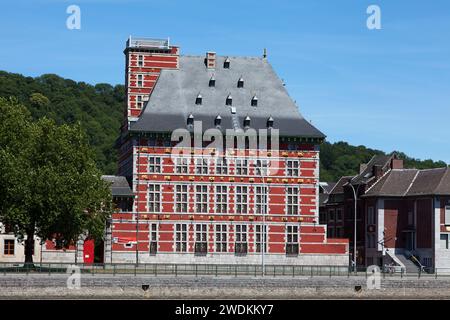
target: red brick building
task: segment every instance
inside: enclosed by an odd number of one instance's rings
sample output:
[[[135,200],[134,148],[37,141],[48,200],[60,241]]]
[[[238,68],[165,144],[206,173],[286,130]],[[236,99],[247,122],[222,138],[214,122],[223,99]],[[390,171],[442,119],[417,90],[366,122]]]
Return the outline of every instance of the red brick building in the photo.
[[[389,265],[395,266],[408,272],[417,271],[421,268],[429,271],[450,272],[450,168],[441,168],[424,170],[404,169],[402,160],[394,156],[376,156],[366,165],[362,165],[360,173],[355,176],[342,177],[329,193],[320,210],[320,222],[328,225],[328,233],[337,237],[349,239],[351,255],[353,256],[354,230],[354,198],[352,187],[357,191],[357,216],[356,223],[357,265],[361,267],[372,265],[384,266]]]
[[[242,57],[220,56],[208,51],[205,56],[182,56],[179,48],[164,40],[135,39],[130,38],[125,49],[127,106],[121,135],[117,142],[119,149],[119,175],[126,177],[135,196],[131,210],[121,210],[113,215],[105,248],[105,262],[172,263],[247,263],[258,264],[263,259],[269,264],[348,265],[348,240],[327,239],[326,226],[318,222],[319,182],[319,146],[325,136],[303,118],[269,63],[266,57]],[[173,154],[184,150],[184,157]]]

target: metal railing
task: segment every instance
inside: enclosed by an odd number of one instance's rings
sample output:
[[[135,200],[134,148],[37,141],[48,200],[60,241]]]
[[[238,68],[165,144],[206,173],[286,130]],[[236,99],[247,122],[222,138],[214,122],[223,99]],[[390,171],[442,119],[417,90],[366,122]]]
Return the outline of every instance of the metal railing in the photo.
[[[252,264],[247,265],[229,264],[128,264],[119,263],[121,264],[76,264],[82,274],[101,275],[127,275],[180,276],[226,276],[230,277],[245,276],[252,276],[257,277],[263,275],[263,266]],[[347,266],[324,266],[302,265],[265,265],[264,270],[264,275],[270,277],[343,277],[368,276],[372,273],[367,272],[365,268],[359,268],[356,272]],[[55,274],[65,274],[69,267],[75,265],[70,263],[36,263],[32,266],[21,263],[0,263],[0,275],[15,274],[46,274],[50,275]],[[450,277],[450,268],[427,268],[416,273],[407,273],[403,270],[394,269],[390,270],[381,270],[382,278],[391,277],[395,277],[406,278],[415,277],[419,278],[424,277]]]

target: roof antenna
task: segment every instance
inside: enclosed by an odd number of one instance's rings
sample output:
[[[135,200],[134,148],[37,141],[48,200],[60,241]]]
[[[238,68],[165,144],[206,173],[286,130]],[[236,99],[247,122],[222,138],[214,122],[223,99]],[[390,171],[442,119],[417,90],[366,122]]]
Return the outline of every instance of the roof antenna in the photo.
[[[266,59],[267,57],[267,50],[265,47],[263,50],[263,58]]]

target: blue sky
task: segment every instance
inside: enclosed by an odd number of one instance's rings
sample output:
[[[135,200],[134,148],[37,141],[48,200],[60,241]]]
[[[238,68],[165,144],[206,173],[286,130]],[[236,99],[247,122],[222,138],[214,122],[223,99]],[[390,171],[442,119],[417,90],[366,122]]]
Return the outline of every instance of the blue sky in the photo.
[[[183,54],[203,55],[208,49],[223,55],[244,55],[261,56],[264,47],[268,49],[268,59],[284,81],[290,94],[297,102],[303,115],[326,134],[331,142],[343,140],[356,145],[361,144],[386,151],[400,150],[416,158],[450,161],[450,0],[398,0],[394,1],[366,0],[251,1],[149,0],[32,0],[15,0],[2,2],[0,13],[0,69],[35,76],[45,73],[53,73],[79,81],[94,83],[105,82],[115,84],[124,82],[124,44],[129,35],[162,38],[170,37],[172,43],[180,45]],[[382,30],[370,30],[366,28],[367,8],[371,3],[381,7]],[[81,7],[81,30],[66,29],[67,8],[71,3]]]

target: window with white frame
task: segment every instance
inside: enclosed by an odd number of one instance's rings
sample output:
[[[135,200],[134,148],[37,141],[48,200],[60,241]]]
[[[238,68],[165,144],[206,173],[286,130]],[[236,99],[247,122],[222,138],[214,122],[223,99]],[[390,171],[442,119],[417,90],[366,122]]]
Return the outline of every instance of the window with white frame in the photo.
[[[235,161],[235,174],[238,175],[247,175],[248,173],[248,161],[245,159],[237,158]]]
[[[143,55],[138,55],[138,67],[143,67],[144,63],[144,59]]]
[[[148,172],[151,173],[161,173],[162,171],[162,164],[161,157],[150,156],[149,158],[148,156]]]
[[[137,87],[143,87],[143,80],[144,78],[142,74],[138,74],[137,77]]]
[[[186,185],[176,185],[175,188],[175,208],[176,212],[181,213],[186,213],[188,210],[188,186]]]
[[[285,171],[286,176],[293,177],[299,177],[299,160],[286,160],[286,173]]]
[[[287,208],[286,213],[289,215],[297,215],[299,212],[299,188],[297,187],[287,187],[286,190],[286,202]]]
[[[299,243],[298,226],[292,225],[287,225],[286,228],[286,254],[289,255],[298,255],[299,251]]]
[[[227,162],[226,158],[218,158],[216,164],[216,174],[228,174],[228,169]]]
[[[267,176],[268,174],[268,160],[262,159],[258,160],[257,160],[255,164],[255,175],[258,176]]]
[[[178,252],[187,252],[187,237],[188,239],[187,232],[187,224],[184,224],[179,223],[175,224],[175,251]]]
[[[142,95],[137,95],[136,98],[136,104],[137,108],[141,109],[143,106],[143,99]]]
[[[155,254],[157,253],[158,233],[158,224],[156,223],[150,223],[149,228],[150,232],[149,233],[150,239],[149,250],[150,254],[154,255]]]
[[[157,184],[149,184],[148,186],[148,190],[147,203],[148,211],[152,213],[157,213],[161,211],[161,185]]]
[[[268,188],[264,186],[256,186],[255,189],[255,214],[267,214],[268,212],[267,194]]]
[[[367,216],[367,223],[368,225],[372,225],[375,224],[375,218],[374,211],[374,207],[370,206],[372,207],[368,207]]]
[[[236,192],[235,194],[236,208],[235,210],[237,214],[244,214],[248,213],[248,187],[246,186],[236,186],[235,188]]]
[[[203,158],[196,158],[196,174],[208,174],[208,160]]]
[[[235,254],[239,255],[243,255],[247,254],[248,245],[247,244],[247,237],[248,239],[247,232],[247,225],[243,224],[237,224],[235,227]]]
[[[258,224],[256,225],[255,226],[255,235],[254,240],[255,238],[255,248],[256,252],[261,252],[262,248],[264,248],[264,252],[267,252],[267,246],[268,248],[267,239],[267,226],[265,225]]]
[[[196,204],[196,213],[208,213],[208,186],[206,185],[196,185],[195,188],[195,192],[196,192],[195,196]]]
[[[446,206],[445,207],[445,225],[450,225],[450,205]]]
[[[188,158],[178,157],[180,158],[175,158],[175,173],[182,174],[187,174],[188,172],[188,166],[189,160]]]
[[[215,227],[215,251],[218,252],[227,252],[227,225],[223,224],[217,224]]]
[[[196,254],[200,254],[202,255],[207,254],[207,229],[208,225],[206,224],[196,224],[195,229],[195,252]]]
[[[228,207],[227,208],[228,202],[228,195],[227,186],[223,185],[216,185],[215,190],[215,205],[216,213],[227,213]]]

